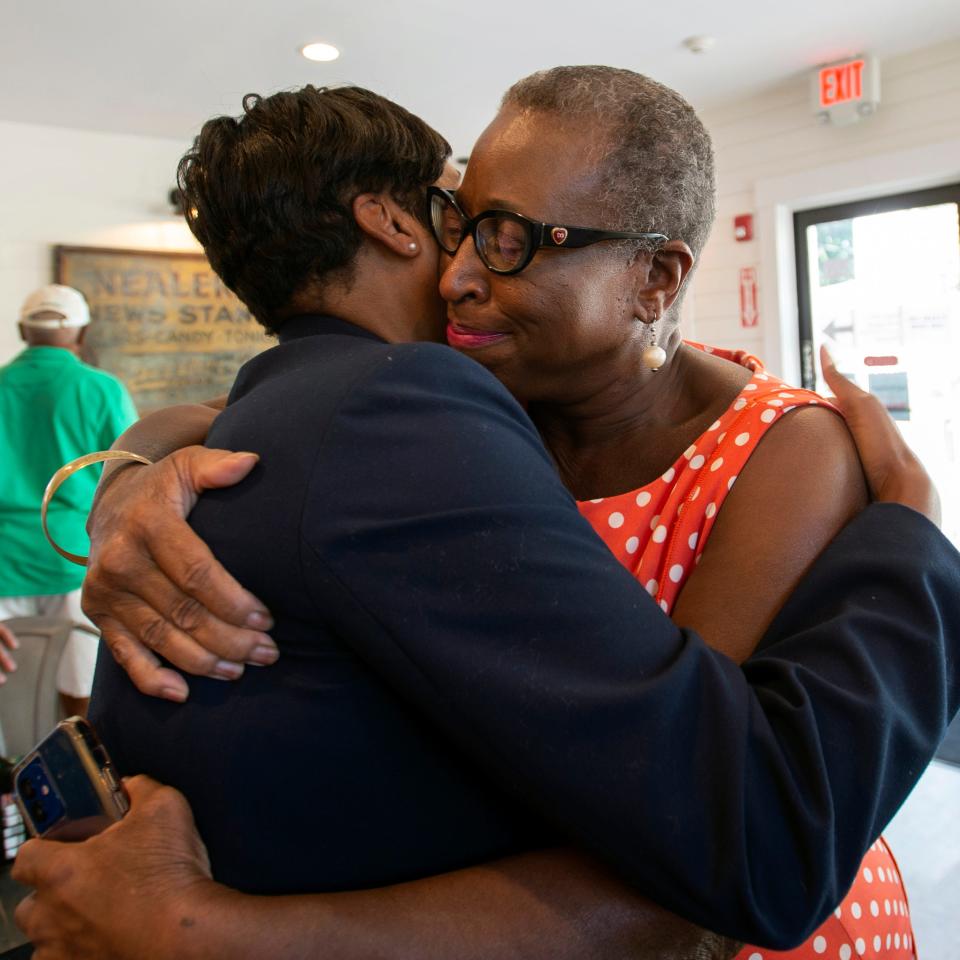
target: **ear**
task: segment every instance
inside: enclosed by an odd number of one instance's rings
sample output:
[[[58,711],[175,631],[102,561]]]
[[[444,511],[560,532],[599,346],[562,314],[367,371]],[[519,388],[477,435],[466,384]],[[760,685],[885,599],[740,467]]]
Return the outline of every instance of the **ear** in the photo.
[[[641,255],[635,264],[641,269],[635,300],[635,314],[642,319],[663,317],[676,300],[695,262],[694,254],[685,242],[678,240],[670,240],[649,257]]]
[[[422,237],[417,231],[418,221],[406,211],[387,193],[365,193],[357,196],[354,200],[352,206],[354,217],[359,228],[369,239],[385,247],[394,254],[409,258],[416,256],[420,251],[422,244]]]
[[[76,341],[78,348],[82,346],[84,342],[89,326],[83,326],[79,328],[79,329]]]
[[[18,329],[20,337],[22,341],[27,342],[27,338],[25,328],[23,323],[18,322]]]

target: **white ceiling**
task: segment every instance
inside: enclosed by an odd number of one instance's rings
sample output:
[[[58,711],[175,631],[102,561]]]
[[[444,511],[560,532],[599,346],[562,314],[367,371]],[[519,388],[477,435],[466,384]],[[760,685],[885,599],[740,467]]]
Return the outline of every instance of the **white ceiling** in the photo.
[[[272,0],[87,0],[0,0],[0,120],[189,139],[209,115],[238,112],[242,95],[308,83],[349,82],[371,87],[422,115],[449,138],[457,154],[465,153],[494,111],[500,94],[512,81],[536,69],[563,63],[605,63],[637,69],[675,87],[700,107],[757,91],[825,61],[864,51],[888,56],[960,36],[960,0],[700,0],[672,3],[641,0],[487,0],[460,5],[440,0]],[[331,64],[310,64],[297,53],[300,45],[319,38],[339,46],[343,56]],[[718,44],[708,55],[692,55],[681,44],[691,34],[713,34]]]

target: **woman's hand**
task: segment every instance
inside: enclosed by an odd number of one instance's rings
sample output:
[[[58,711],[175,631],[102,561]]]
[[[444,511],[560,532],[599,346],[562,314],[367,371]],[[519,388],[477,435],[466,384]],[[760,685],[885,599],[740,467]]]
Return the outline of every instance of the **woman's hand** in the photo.
[[[277,660],[277,648],[266,632],[273,623],[263,604],[226,572],[185,521],[203,490],[234,485],[244,478],[258,461],[256,455],[191,446],[180,449],[150,466],[132,466],[113,477],[98,498],[87,525],[92,546],[83,591],[83,609],[100,630],[114,657],[142,693],[177,701],[185,700],[189,691],[182,675],[161,665],[155,653],[188,673],[228,680],[241,676],[244,662],[261,665]]]
[[[852,383],[838,371],[828,350],[821,346],[820,357],[824,378],[835,395],[834,401],[842,410],[857,447],[871,493],[876,501],[900,503],[921,513],[939,526],[941,521],[940,500],[934,484],[920,461],[906,443],[881,402]]]
[[[0,622],[0,685],[6,682],[6,674],[14,672],[17,669],[16,662],[8,651],[19,649],[19,643],[12,631]]]
[[[206,850],[195,828],[190,808],[181,794],[142,775],[124,782],[132,804],[125,819],[82,843],[64,843],[32,839],[21,848],[12,872],[15,880],[35,890],[16,908],[15,921],[35,945],[34,960],[144,960],[185,955],[177,947],[202,927],[208,904],[216,898],[218,887],[212,880]]]

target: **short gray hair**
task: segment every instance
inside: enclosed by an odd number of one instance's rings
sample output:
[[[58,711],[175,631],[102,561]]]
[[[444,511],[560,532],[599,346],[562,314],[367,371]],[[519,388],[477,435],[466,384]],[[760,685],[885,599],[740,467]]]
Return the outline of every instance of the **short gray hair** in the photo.
[[[597,148],[601,149],[600,169],[605,183],[600,200],[612,222],[603,226],[636,232],[659,232],[686,242],[697,257],[707,238],[716,213],[713,151],[709,134],[691,106],[676,91],[633,71],[605,66],[564,66],[537,72],[515,83],[503,96],[502,107],[559,114],[564,120],[587,121],[592,129],[605,134]]]

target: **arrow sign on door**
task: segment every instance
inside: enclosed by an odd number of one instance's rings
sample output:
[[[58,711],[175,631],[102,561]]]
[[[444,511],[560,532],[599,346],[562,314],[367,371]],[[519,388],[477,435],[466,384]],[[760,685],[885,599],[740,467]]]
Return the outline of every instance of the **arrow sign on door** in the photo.
[[[835,320],[831,320],[823,330],[824,335],[832,339],[836,338],[837,334],[842,333],[852,333],[854,329],[853,324],[842,325],[837,323]]]

